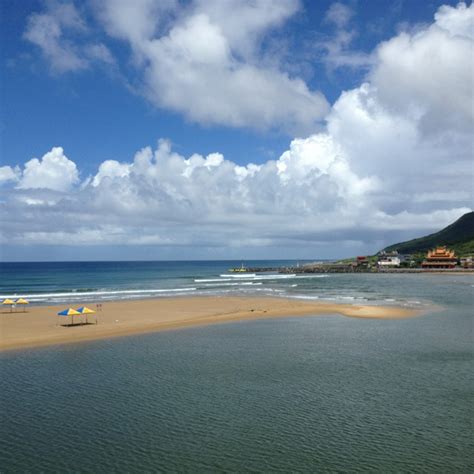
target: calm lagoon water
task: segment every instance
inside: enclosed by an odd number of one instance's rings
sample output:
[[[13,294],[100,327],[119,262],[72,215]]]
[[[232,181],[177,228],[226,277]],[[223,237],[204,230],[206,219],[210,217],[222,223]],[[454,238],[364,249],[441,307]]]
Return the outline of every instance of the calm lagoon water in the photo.
[[[304,294],[321,297],[329,295],[363,297],[369,301],[393,300],[399,303],[437,305],[442,308],[414,319],[389,321],[352,319],[334,315],[305,318],[244,322],[77,344],[2,353],[0,357],[0,472],[412,472],[473,472],[473,352],[472,315],[474,280],[472,276],[382,275],[336,275],[310,282]]]

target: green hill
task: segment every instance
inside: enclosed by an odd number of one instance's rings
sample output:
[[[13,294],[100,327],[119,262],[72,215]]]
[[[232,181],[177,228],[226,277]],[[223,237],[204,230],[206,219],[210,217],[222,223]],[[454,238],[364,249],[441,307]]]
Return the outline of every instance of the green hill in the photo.
[[[392,251],[396,250],[400,253],[411,254],[425,252],[439,245],[445,245],[456,252],[458,256],[474,254],[474,212],[470,212],[465,214],[452,224],[437,232],[424,237],[419,238],[408,241],[395,244],[385,248],[384,251]]]

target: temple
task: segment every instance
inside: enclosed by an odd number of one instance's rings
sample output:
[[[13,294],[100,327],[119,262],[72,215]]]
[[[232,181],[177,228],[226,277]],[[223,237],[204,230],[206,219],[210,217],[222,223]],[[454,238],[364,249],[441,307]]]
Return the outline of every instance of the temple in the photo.
[[[428,251],[427,255],[425,259],[422,263],[422,268],[454,268],[457,263],[457,258],[454,251],[449,250],[445,247],[438,247],[433,250]]]

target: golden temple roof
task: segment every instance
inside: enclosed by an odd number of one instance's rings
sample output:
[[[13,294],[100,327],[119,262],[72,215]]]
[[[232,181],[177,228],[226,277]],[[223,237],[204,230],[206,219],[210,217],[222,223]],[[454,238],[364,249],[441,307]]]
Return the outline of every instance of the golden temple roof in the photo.
[[[448,260],[446,259],[452,260],[457,259],[457,258],[454,251],[448,249],[444,246],[439,246],[441,247],[436,247],[435,249],[428,251],[426,258],[428,260]]]

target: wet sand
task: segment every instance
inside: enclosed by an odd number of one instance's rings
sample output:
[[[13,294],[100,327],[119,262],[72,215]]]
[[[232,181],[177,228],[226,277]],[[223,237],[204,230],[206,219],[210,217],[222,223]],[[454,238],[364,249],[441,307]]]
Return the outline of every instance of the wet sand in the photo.
[[[16,312],[10,313],[8,309],[2,309],[0,316],[0,351],[68,343],[73,343],[196,326],[248,320],[337,314],[349,317],[362,318],[393,319],[407,318],[419,315],[420,311],[405,308],[362,305],[339,304],[266,297],[180,297],[103,303],[102,310],[87,317],[89,322],[95,324],[68,326],[64,326],[71,322],[71,317],[58,317],[56,313],[67,306],[28,306],[25,312]],[[74,316],[74,322],[85,321],[85,316]],[[95,304],[87,306],[95,310]],[[95,323],[97,315],[98,324]],[[73,307],[83,306],[79,304]]]

